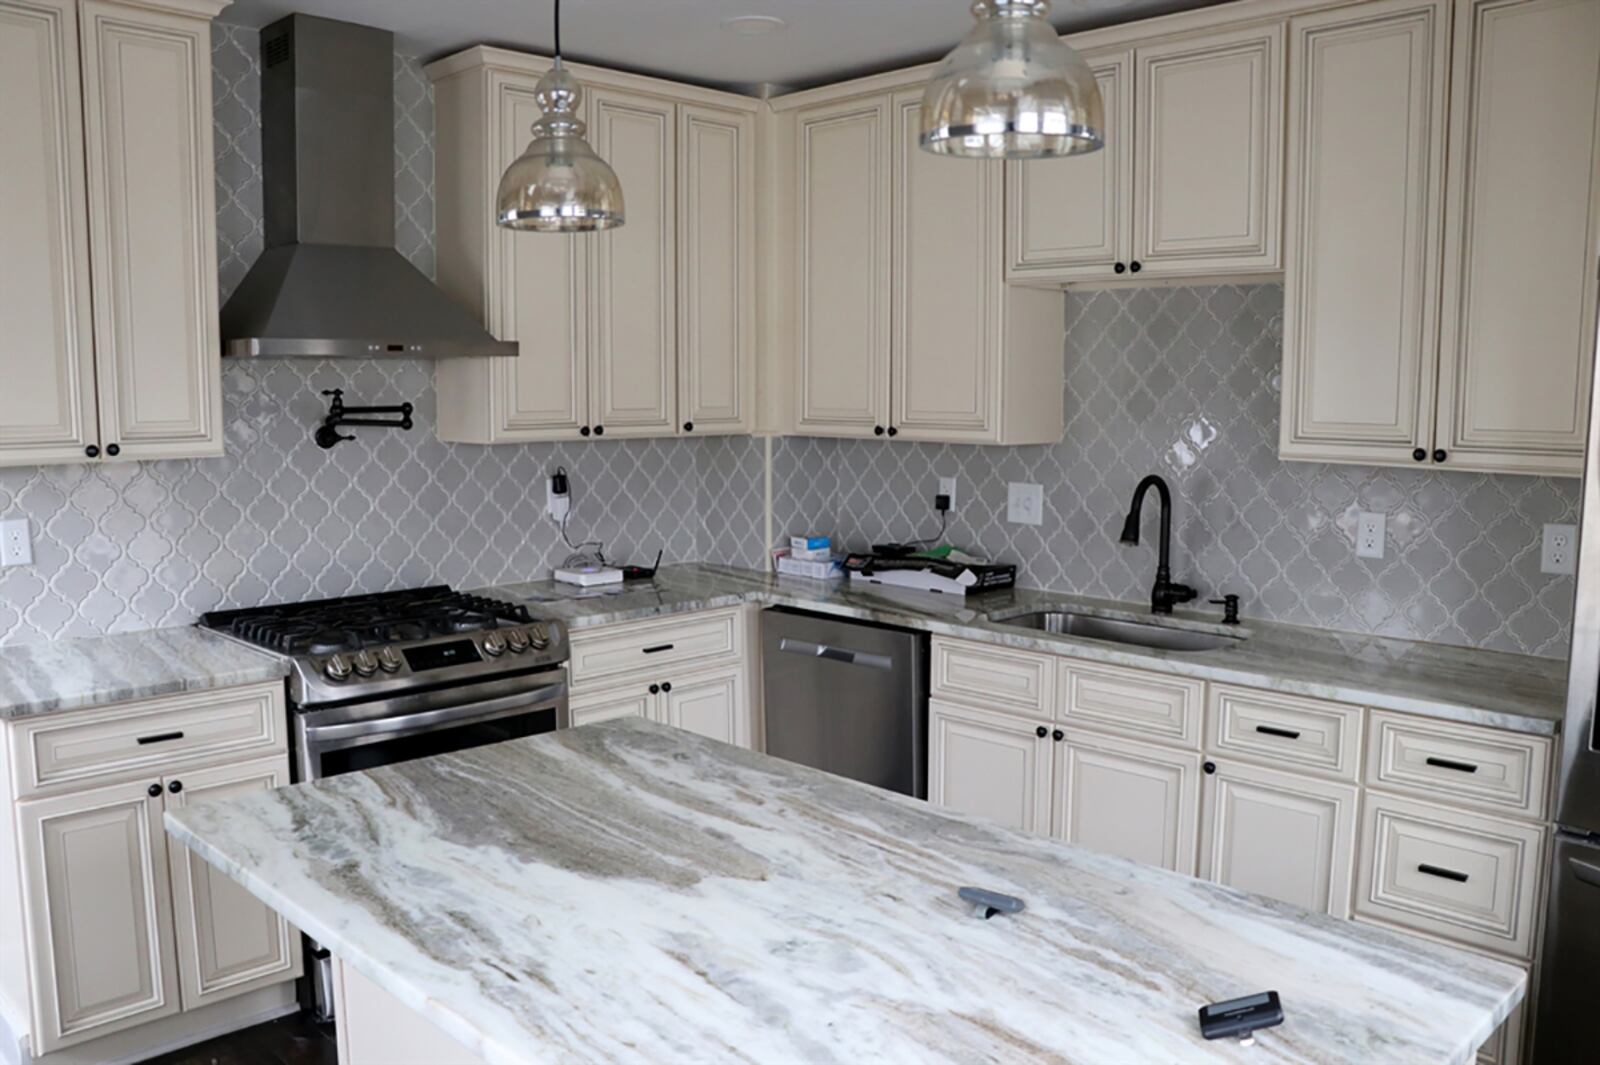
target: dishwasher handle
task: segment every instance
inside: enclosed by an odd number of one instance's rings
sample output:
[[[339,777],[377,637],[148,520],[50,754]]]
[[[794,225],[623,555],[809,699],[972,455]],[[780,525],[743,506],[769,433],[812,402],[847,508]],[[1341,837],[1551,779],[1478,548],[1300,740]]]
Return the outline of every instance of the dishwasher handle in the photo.
[[[779,640],[778,648],[782,652],[828,659],[846,664],[891,671],[894,667],[893,659],[885,655],[856,651],[830,645],[784,637]]]

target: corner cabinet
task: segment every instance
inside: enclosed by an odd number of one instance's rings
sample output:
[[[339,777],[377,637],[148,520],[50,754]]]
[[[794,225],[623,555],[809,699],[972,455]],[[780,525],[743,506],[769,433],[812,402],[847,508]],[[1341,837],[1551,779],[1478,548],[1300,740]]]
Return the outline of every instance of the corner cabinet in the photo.
[[[1596,267],[1600,263],[1595,168],[1600,100],[1600,6],[1588,0],[1380,0],[1291,19],[1282,454],[1283,458],[1574,476],[1581,472],[1595,333]]]
[[[9,147],[0,162],[0,256],[9,256],[0,301],[0,465],[217,456],[223,453],[217,294],[209,21],[222,5],[198,0],[126,5],[108,0],[0,0],[0,139]]]
[[[437,113],[439,285],[478,312],[495,337],[522,343],[519,357],[443,359],[436,369],[441,439],[477,443],[749,432],[754,422],[754,100],[583,66],[572,67],[584,88],[583,108],[591,142],[616,170],[624,190],[626,223],[613,231],[568,235],[512,232],[494,225],[494,202],[500,174],[527,146],[530,128],[540,115],[533,91],[549,60],[490,48],[475,48],[431,65]]]

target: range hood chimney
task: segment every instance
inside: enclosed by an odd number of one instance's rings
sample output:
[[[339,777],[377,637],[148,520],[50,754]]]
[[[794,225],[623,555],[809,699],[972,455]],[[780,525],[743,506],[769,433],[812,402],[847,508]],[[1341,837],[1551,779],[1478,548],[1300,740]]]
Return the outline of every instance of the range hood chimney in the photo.
[[[225,353],[230,356],[385,357],[516,356],[518,343],[497,341],[467,308],[446,295],[395,250],[395,164],[393,104],[393,35],[387,31],[295,13],[265,28],[261,35],[265,249],[220,313]]]

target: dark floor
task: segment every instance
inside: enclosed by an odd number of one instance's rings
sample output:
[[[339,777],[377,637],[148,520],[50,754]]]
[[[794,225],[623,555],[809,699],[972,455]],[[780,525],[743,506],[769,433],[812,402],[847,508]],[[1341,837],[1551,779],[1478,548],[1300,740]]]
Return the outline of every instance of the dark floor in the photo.
[[[148,1060],[144,1065],[337,1065],[337,1055],[333,1024],[318,1025],[302,1012],[210,1040]]]

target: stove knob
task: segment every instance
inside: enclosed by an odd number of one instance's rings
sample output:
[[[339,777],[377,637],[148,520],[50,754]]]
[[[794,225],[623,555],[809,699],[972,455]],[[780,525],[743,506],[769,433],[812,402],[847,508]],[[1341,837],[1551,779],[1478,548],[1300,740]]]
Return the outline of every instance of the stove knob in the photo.
[[[493,657],[497,657],[503,654],[507,648],[506,638],[497,632],[491,632],[483,638],[482,647],[485,653]]]
[[[542,650],[549,646],[550,640],[548,631],[544,623],[535,623],[528,629],[528,637],[531,644],[534,648]]]
[[[323,667],[324,674],[330,679],[336,681],[341,681],[350,677],[352,672],[350,664],[344,655],[335,653],[326,660]]]
[[[394,673],[399,671],[403,664],[400,657],[394,649],[389,647],[384,647],[378,651],[377,656],[378,665],[385,673]]]
[[[352,664],[356,673],[363,677],[370,677],[378,671],[378,663],[370,651],[363,649],[355,655]]]
[[[511,651],[517,654],[522,654],[529,650],[531,642],[527,633],[521,629],[513,629],[507,635],[507,642]]]

